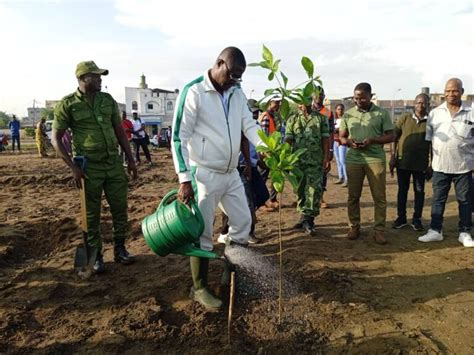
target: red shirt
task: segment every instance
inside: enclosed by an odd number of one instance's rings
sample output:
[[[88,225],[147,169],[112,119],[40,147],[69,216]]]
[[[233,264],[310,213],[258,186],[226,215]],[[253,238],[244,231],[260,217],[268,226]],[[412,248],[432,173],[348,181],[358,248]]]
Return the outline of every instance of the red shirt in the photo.
[[[122,120],[122,127],[124,130],[126,134],[128,140],[132,140],[133,124],[129,119],[124,119],[126,120]]]

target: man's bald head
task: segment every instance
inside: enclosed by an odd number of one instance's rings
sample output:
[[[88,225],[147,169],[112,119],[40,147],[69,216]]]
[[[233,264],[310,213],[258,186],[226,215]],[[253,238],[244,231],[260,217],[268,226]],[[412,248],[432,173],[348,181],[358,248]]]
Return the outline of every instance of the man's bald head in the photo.
[[[451,87],[452,85],[456,86],[461,90],[463,90],[463,84],[461,79],[457,78],[450,78],[446,83],[445,87],[447,87],[449,83]]]
[[[246,62],[245,57],[243,53],[239,48],[235,47],[228,47],[224,49],[223,49],[221,53],[219,55],[216,61],[222,60],[226,62],[229,66],[233,67],[234,66],[239,66],[245,68],[246,66]]]
[[[461,104],[461,99],[464,92],[463,85],[462,81],[458,78],[450,78],[446,83],[444,91],[445,99],[448,105],[456,106],[460,106]]]

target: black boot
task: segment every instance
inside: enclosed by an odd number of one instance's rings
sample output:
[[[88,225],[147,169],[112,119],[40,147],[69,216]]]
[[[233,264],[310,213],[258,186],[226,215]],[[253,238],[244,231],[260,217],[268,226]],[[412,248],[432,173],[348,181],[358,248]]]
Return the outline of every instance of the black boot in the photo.
[[[315,231],[314,219],[313,217],[305,216],[305,220],[303,222],[303,228],[306,234],[309,235],[314,235]]]
[[[97,252],[96,260],[94,264],[93,269],[95,274],[100,274],[105,272],[105,264],[103,259],[103,255],[99,252],[98,254]]]
[[[124,265],[129,265],[135,262],[135,256],[129,253],[126,249],[124,244],[122,243],[116,243],[114,247],[114,261],[118,263],[120,263]]]

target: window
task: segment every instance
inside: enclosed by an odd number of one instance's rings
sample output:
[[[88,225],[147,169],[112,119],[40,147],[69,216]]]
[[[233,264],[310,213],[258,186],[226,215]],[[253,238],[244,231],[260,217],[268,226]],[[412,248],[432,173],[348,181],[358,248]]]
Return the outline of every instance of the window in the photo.
[[[138,110],[138,105],[136,101],[132,101],[132,110]]]
[[[148,111],[149,110],[153,110],[154,109],[153,104],[154,103],[148,103],[147,106]]]
[[[167,109],[168,111],[172,111],[173,109],[173,103],[172,101],[168,101],[167,104]]]

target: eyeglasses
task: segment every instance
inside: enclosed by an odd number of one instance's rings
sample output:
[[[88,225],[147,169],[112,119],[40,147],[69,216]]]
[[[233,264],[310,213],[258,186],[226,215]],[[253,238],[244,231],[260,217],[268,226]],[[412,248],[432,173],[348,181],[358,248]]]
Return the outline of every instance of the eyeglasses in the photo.
[[[224,60],[224,63],[229,74],[229,75],[230,81],[231,79],[234,83],[238,83],[242,82],[242,78],[240,77],[235,76],[231,71],[228,66],[226,62]]]

